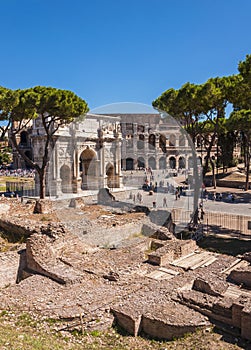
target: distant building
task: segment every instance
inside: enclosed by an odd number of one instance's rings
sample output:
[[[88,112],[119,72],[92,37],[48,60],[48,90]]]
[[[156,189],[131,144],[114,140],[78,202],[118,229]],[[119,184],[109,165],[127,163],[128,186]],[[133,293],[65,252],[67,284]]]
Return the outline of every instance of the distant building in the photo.
[[[160,114],[119,114],[121,122],[122,140],[121,156],[122,162],[122,169],[127,170],[133,170],[143,168],[150,168],[154,170],[168,169],[175,170],[193,168],[192,146],[189,142],[185,132],[173,118],[165,120],[160,117]]]
[[[31,140],[33,139],[31,138],[32,132],[32,127],[33,123],[31,121],[21,132],[17,134],[16,138],[17,140],[17,144],[21,147],[25,154],[29,159],[33,159],[33,153]],[[26,169],[30,167],[15,149],[13,149],[13,168],[16,169],[21,169],[19,168]],[[15,124],[14,122],[13,128],[15,128]]]

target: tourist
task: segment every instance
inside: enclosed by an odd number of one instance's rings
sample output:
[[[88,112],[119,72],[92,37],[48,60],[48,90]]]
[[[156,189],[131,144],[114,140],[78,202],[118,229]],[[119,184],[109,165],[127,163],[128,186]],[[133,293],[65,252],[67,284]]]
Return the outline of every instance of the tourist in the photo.
[[[200,219],[202,222],[204,218],[204,214],[205,214],[202,208],[201,210]]]
[[[163,207],[167,207],[167,198],[165,196],[163,199]]]

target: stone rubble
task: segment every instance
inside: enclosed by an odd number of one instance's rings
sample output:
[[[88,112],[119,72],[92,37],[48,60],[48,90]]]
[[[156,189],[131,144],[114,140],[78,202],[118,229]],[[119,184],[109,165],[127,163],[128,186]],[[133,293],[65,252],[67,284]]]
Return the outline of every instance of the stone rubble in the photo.
[[[105,329],[115,322],[132,335],[144,334],[161,339],[171,339],[208,326],[209,320],[217,320],[239,329],[243,338],[251,340],[251,293],[248,289],[250,266],[245,267],[245,271],[234,269],[228,273],[222,274],[237,261],[234,257],[213,253],[213,258],[206,264],[196,265],[195,269],[184,269],[177,264],[172,265],[173,260],[188,256],[193,260],[193,253],[202,254],[194,241],[177,240],[167,227],[173,228],[169,215],[164,221],[165,227],[158,226],[158,220],[163,221],[164,213],[147,209],[118,206],[114,202],[109,206],[84,204],[81,200],[71,204],[57,203],[56,209],[49,203],[46,217],[33,213],[35,202],[20,203],[16,198],[11,201],[1,198],[2,210],[0,214],[0,228],[27,237],[26,245],[20,247],[19,251],[0,253],[1,268],[0,273],[0,310],[12,309],[31,312],[44,317],[65,319],[69,328],[71,320],[80,327],[79,319],[82,314],[85,329]],[[170,274],[169,278],[159,278],[165,274]],[[237,295],[229,293],[235,288]]]

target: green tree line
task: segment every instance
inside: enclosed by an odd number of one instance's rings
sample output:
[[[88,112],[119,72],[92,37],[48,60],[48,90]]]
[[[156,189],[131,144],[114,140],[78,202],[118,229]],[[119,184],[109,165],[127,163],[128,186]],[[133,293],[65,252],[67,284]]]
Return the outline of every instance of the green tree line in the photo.
[[[153,107],[166,112],[182,123],[189,134],[194,144],[198,136],[201,141],[206,152],[205,160],[203,168],[203,179],[210,165],[213,175],[213,183],[216,187],[215,174],[215,160],[212,154],[212,149],[216,141],[221,156],[216,161],[222,163],[223,170],[233,164],[233,150],[237,140],[241,143],[242,153],[244,161],[246,177],[245,186],[246,191],[249,187],[250,154],[251,138],[251,55],[247,55],[244,61],[239,62],[238,67],[239,73],[231,76],[210,78],[204,84],[194,84],[189,82],[185,84],[179,89],[170,88],[161,94],[156,100],[152,102]],[[231,111],[229,118],[226,114],[230,107]]]
[[[9,135],[9,140],[13,149],[15,149],[30,167],[36,170],[39,177],[40,191],[40,199],[45,198],[45,176],[50,157],[50,149],[53,148],[56,140],[56,133],[61,126],[68,124],[77,118],[84,115],[88,110],[88,105],[84,100],[71,91],[58,89],[50,87],[37,86],[32,88],[26,89],[12,90],[4,87],[0,87],[0,141],[5,139],[7,134]],[[18,135],[30,125],[32,121],[39,117],[43,130],[43,139],[41,145],[42,152],[40,161],[36,162],[28,157],[21,146],[18,142]]]

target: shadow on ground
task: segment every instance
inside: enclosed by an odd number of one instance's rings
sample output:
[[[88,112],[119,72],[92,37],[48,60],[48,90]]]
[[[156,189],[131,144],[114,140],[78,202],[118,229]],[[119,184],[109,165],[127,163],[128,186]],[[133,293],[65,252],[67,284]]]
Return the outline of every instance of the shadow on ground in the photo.
[[[214,333],[220,334],[221,336],[221,340],[226,342],[227,343],[235,345],[239,347],[240,348],[247,350],[251,350],[251,343],[241,338],[239,330],[233,328],[224,324],[224,325],[219,322],[215,321],[212,321],[215,325],[213,329]]]
[[[240,238],[232,237],[222,237],[215,235],[209,235],[197,242],[198,246],[209,251],[224,254],[235,256],[251,251],[251,239],[249,240],[244,240]],[[245,235],[241,235],[239,236],[243,236]]]

